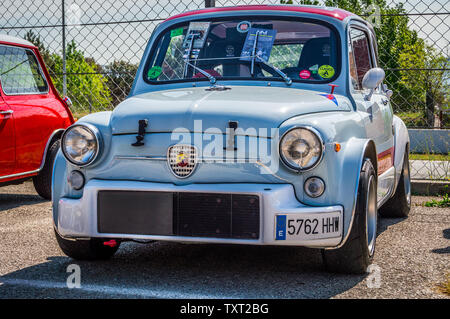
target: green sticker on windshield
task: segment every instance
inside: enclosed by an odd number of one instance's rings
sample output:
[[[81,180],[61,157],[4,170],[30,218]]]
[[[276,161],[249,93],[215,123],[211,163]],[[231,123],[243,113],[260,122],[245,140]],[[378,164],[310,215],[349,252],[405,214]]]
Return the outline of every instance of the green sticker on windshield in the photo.
[[[181,28],[183,27],[172,30],[171,31],[170,37],[174,37],[178,36],[183,35],[183,28]]]
[[[151,79],[155,79],[159,77],[159,76],[162,72],[162,68],[159,66],[153,66],[148,72],[148,78]]]
[[[333,77],[335,73],[335,71],[333,67],[329,65],[323,65],[319,68],[318,72],[321,77],[325,79],[328,79]]]

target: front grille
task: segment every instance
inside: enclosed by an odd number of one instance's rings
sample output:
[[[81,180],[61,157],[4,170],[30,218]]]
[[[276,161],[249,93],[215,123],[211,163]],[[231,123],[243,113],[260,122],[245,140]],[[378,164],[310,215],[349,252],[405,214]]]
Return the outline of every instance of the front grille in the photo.
[[[99,191],[98,196],[98,232],[103,233],[161,235],[170,235],[238,239],[259,239],[260,209],[259,197],[255,195],[175,192],[145,192],[123,191]]]

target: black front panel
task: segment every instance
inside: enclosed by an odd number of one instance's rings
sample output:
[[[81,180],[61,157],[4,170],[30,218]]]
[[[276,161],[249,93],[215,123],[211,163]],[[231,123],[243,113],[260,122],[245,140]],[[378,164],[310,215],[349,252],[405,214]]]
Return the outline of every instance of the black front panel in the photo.
[[[254,239],[259,238],[259,196],[243,195],[231,195],[232,201],[232,230],[233,238],[240,238],[244,239],[249,238]]]
[[[254,195],[199,193],[144,192],[124,191],[99,191],[98,196],[98,232],[104,233],[140,234],[147,235],[171,235],[199,237],[250,239],[259,239],[260,218],[259,213],[260,208],[259,197]]]
[[[172,235],[173,223],[172,215],[173,205],[173,193],[167,192],[148,192],[126,191],[99,191],[98,196],[97,208],[98,228],[98,233],[114,233],[148,235]]]
[[[230,195],[224,194],[212,194],[190,193],[179,193],[177,204],[177,219],[175,225],[174,233],[181,236],[195,236],[206,237],[231,238],[231,200]]]

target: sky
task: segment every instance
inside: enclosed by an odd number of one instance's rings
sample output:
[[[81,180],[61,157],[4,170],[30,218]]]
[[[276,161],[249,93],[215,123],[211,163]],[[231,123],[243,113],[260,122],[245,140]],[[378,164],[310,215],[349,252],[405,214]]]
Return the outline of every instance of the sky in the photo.
[[[203,7],[205,0],[147,0],[65,0],[66,24],[85,24],[81,26],[71,26],[67,27],[66,37],[68,41],[74,40],[87,56],[93,57],[99,64],[104,65],[115,60],[124,60],[134,63],[139,62],[152,31],[161,20],[151,21],[157,19],[163,19],[178,13]],[[2,0],[0,4],[0,33],[7,33],[11,35],[23,37],[26,32],[31,29],[40,36],[46,45],[54,52],[61,52],[62,44],[62,31],[60,26],[62,19],[62,0]],[[449,55],[450,19],[450,0],[415,0],[409,1],[387,0],[388,4],[402,2],[407,12],[413,14],[426,12],[435,13],[448,13],[443,15],[420,16],[414,15],[410,17],[410,27],[418,31],[420,37],[427,39],[430,44],[434,44],[442,53]],[[279,0],[216,0],[216,6],[229,6],[235,4],[244,4],[279,3]],[[134,21],[130,23],[113,23],[125,21]]]

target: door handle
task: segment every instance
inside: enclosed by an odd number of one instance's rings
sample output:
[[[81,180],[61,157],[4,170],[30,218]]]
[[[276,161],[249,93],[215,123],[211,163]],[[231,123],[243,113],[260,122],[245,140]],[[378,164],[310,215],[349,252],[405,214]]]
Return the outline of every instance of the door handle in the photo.
[[[0,111],[0,114],[6,115],[9,114],[13,114],[13,110],[7,110],[5,111]]]

